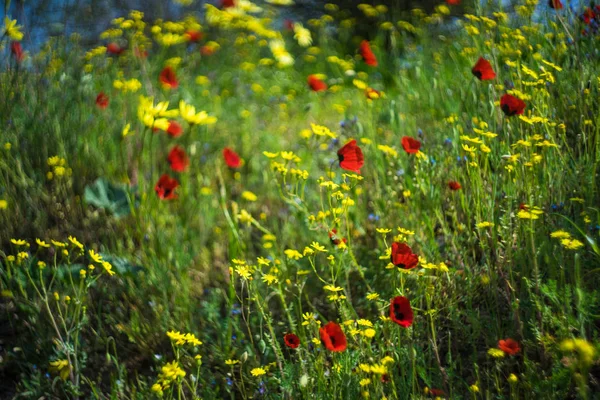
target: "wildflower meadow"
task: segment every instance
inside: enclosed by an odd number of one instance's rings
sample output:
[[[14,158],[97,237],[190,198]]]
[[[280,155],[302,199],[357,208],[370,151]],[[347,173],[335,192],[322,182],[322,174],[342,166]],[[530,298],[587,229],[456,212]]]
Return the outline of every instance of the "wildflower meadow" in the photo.
[[[100,35],[75,30],[32,40],[36,20],[20,20],[17,6],[6,0],[0,31],[0,399],[600,399],[600,8],[587,0],[440,0],[433,3],[398,1],[323,3],[305,0],[167,0],[173,19],[133,9],[108,19]]]

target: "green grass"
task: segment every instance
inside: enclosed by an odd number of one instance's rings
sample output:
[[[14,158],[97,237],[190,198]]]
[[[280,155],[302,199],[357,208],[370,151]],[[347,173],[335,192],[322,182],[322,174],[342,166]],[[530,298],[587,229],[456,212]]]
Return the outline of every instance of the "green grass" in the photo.
[[[454,399],[529,398],[593,398],[600,389],[598,381],[598,203],[598,96],[600,69],[594,59],[597,40],[570,11],[540,10],[542,23],[532,22],[530,3],[504,21],[498,6],[479,7],[472,12],[490,19],[460,17],[459,25],[440,7],[434,15],[389,9],[366,18],[378,67],[367,66],[357,52],[362,39],[346,10],[323,10],[326,17],[308,23],[314,47],[302,48],[290,32],[272,30],[277,24],[247,16],[229,23],[201,21],[202,41],[164,46],[153,25],[176,33],[195,27],[191,19],[175,25],[134,22],[117,38],[101,39],[127,47],[123,54],[87,56],[78,36],[53,40],[19,64],[7,54],[0,81],[0,143],[0,199],[7,201],[0,211],[0,273],[2,337],[0,374],[9,392],[28,398],[344,398],[415,398],[440,396]],[[173,116],[185,129],[179,138],[150,130],[138,116],[141,94],[178,110],[181,100],[217,118],[216,124],[190,126],[182,116]],[[359,179],[339,167],[336,152],[350,139],[356,139],[366,158]],[[330,320],[342,325],[349,344],[344,352],[330,352],[321,341],[318,329]],[[388,250],[394,241],[407,243],[419,258],[418,267],[407,271],[390,265]],[[391,298],[407,296],[414,312],[414,323],[406,329],[389,319]],[[506,117],[497,102],[512,87],[527,105],[523,116]],[[160,200],[153,189],[164,172],[180,181],[175,200]],[[183,147],[191,160],[187,172],[171,172],[166,156],[175,144]],[[477,81],[470,70],[481,55],[490,61],[497,76],[493,81]],[[268,42],[280,35],[295,63],[286,67],[278,64]],[[167,64],[173,65],[180,85],[175,89],[162,88],[157,77]],[[221,154],[224,147],[234,148],[244,161],[238,169],[227,168]],[[306,84],[309,74],[324,74],[329,90],[315,93]],[[400,144],[404,135],[421,140],[421,154],[407,154]],[[203,344],[179,343],[166,335],[173,330],[192,334]],[[498,340],[516,339],[521,350],[513,356],[498,350]],[[142,86],[135,92],[116,89],[114,81],[137,79]],[[286,348],[282,336],[293,331],[302,341],[297,349]],[[329,240],[331,228],[348,242],[339,248]],[[100,91],[110,96],[106,110],[94,104]],[[363,85],[382,92],[381,98],[367,100]],[[334,138],[313,133],[312,124],[327,127]],[[212,41],[220,45],[211,56],[198,50]],[[265,3],[262,16],[276,17],[278,8]],[[135,57],[135,47],[148,49],[148,58]],[[451,191],[448,181],[460,182],[461,190]],[[271,159],[262,152],[280,153]]]

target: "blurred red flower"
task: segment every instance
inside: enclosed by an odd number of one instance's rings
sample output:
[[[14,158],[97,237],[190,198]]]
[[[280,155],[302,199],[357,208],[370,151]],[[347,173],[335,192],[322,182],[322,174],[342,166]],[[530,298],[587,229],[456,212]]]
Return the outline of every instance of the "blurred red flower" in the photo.
[[[488,61],[482,57],[480,57],[477,62],[472,69],[472,73],[480,80],[491,80],[495,78],[496,74],[493,69],[489,61]]]
[[[106,109],[108,106],[109,102],[109,98],[104,92],[101,92],[97,95],[96,100],[96,104],[99,108],[104,109]]]
[[[418,255],[414,254],[409,246],[405,243],[393,242],[391,248],[391,263],[400,268],[405,269],[411,269],[416,267],[419,261]]]
[[[521,350],[520,346],[518,342],[510,338],[506,338],[508,339],[500,340],[498,342],[498,348],[504,352],[509,355],[514,355],[518,354]]]
[[[402,296],[398,296],[391,299],[390,310],[390,319],[394,322],[403,327],[406,328],[412,325],[414,317],[414,315],[408,298]]]
[[[549,0],[549,7],[553,9],[559,10],[563,8],[563,3],[562,5],[561,0]]]
[[[327,90],[328,87],[327,84],[320,79],[315,75],[309,75],[307,80],[308,84],[312,90],[316,92],[323,91]]]
[[[334,352],[341,352],[347,349],[347,342],[346,337],[340,326],[334,322],[329,322],[319,329],[320,337],[322,342],[327,349]]]
[[[504,112],[506,116],[510,116],[519,115],[523,114],[524,110],[527,104],[522,100],[509,94],[504,94],[501,99],[500,103],[502,111]]]
[[[20,42],[16,41],[13,41],[10,46],[11,52],[14,57],[16,61],[20,63],[24,59],[25,55]]]
[[[413,138],[408,136],[404,136],[401,141],[402,146],[405,151],[410,154],[417,154],[421,146],[421,142]]]
[[[188,42],[197,42],[203,38],[203,33],[199,31],[191,30],[187,30],[184,35]]]
[[[360,174],[360,169],[364,164],[364,158],[361,148],[356,144],[356,140],[352,140],[345,145],[337,152],[340,167],[345,170],[351,171]]]
[[[455,181],[449,181],[448,184],[448,186],[451,190],[456,191],[462,188],[462,187],[459,182]]]
[[[171,178],[168,174],[163,174],[159,179],[155,187],[155,192],[156,190],[157,195],[160,199],[165,200],[173,199],[177,198],[177,194],[175,193],[175,189],[179,186],[179,182],[175,178]]]
[[[226,147],[223,151],[223,155],[225,162],[229,168],[239,168],[241,165],[241,160],[238,154],[234,151],[228,147]]]
[[[175,72],[174,71],[170,66],[166,66],[161,72],[159,76],[159,80],[163,87],[170,89],[174,89],[178,87],[178,83]]]
[[[367,65],[372,66],[377,66],[378,64],[376,56],[375,56],[370,47],[369,41],[363,40],[360,45],[359,51],[363,59]]]
[[[172,137],[174,138],[180,136],[183,132],[183,130],[181,126],[178,122],[174,121],[169,121],[169,125],[166,132]]]
[[[119,55],[123,53],[124,51],[124,49],[120,47],[117,43],[111,42],[106,47],[106,49],[107,53],[115,55]]]
[[[292,333],[289,333],[284,336],[284,341],[286,346],[290,348],[295,349],[300,346],[300,340],[298,336]]]
[[[186,154],[183,148],[179,146],[174,146],[170,152],[167,159],[173,171],[182,172],[186,170],[189,165],[189,159]]]

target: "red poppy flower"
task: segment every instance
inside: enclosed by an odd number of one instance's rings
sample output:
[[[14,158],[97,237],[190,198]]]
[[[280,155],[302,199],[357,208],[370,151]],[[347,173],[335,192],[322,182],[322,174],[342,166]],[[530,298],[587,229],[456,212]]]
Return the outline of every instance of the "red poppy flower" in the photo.
[[[327,349],[334,352],[340,352],[346,350],[347,346],[346,336],[339,325],[334,322],[329,322],[319,329],[320,337],[322,342]]]
[[[456,191],[462,188],[462,187],[459,182],[455,181],[450,181],[449,183],[448,181],[448,186],[451,190]]]
[[[104,92],[101,92],[97,95],[96,100],[96,104],[99,108],[104,109],[106,109],[108,106],[109,102],[109,98]]]
[[[363,59],[367,65],[372,66],[377,66],[378,64],[376,57],[372,51],[369,42],[365,40],[363,40],[360,45],[359,51]]]
[[[480,80],[484,81],[485,80],[491,80],[495,78],[497,74],[493,70],[491,65],[489,61],[488,61],[482,57],[480,57],[477,62],[472,69],[472,73]]]
[[[330,240],[333,245],[338,246],[342,243],[347,243],[347,239],[346,238],[342,238],[340,239],[337,234],[337,229],[331,229],[333,230],[329,231],[329,236]]]
[[[582,14],[583,22],[588,25],[592,22],[590,21],[595,18],[595,14],[593,10],[591,8],[587,7],[584,11],[583,16]]]
[[[561,0],[549,0],[549,7],[553,9],[559,10],[563,8],[563,3],[562,5]]]
[[[203,38],[203,33],[199,31],[191,30],[187,30],[184,35],[188,42],[197,42]]]
[[[528,206],[524,203],[522,201],[519,205],[519,210],[528,210]]]
[[[460,4],[460,0],[446,0],[447,4],[450,5],[458,5]]]
[[[170,66],[166,66],[162,71],[159,76],[159,80],[163,87],[170,89],[173,89],[178,87],[178,83],[175,72],[174,71]]]
[[[182,172],[186,170],[189,165],[189,159],[186,154],[183,148],[179,146],[175,146],[170,152],[167,159],[173,171]]]
[[[408,136],[404,136],[401,141],[402,146],[406,152],[410,154],[417,154],[421,146],[421,142],[413,138]]]
[[[339,149],[337,153],[340,167],[345,170],[351,171],[360,174],[360,169],[364,164],[364,157],[362,151],[359,146],[356,145],[356,140],[352,140]]]
[[[159,179],[155,187],[155,191],[160,199],[165,200],[173,199],[177,198],[177,194],[175,193],[175,189],[179,186],[179,182],[175,178],[171,178],[168,174],[163,174]]]
[[[327,90],[328,87],[327,84],[320,79],[315,75],[309,75],[307,80],[308,84],[313,91],[318,92]]]
[[[123,53],[124,51],[124,49],[120,47],[117,43],[112,42],[107,45],[106,48],[107,53],[115,55],[119,55]]]
[[[241,159],[237,153],[228,147],[226,147],[223,151],[223,155],[225,162],[229,168],[239,168],[241,165]]]
[[[378,91],[372,88],[368,88],[365,90],[365,94],[368,99],[372,100],[377,99],[381,97],[381,93]]]
[[[438,397],[445,396],[445,393],[442,389],[430,388],[428,389],[429,395],[429,396],[434,397]]]
[[[235,7],[235,1],[233,0],[221,0],[221,8],[226,8]]]
[[[504,112],[506,116],[510,116],[519,115],[523,114],[526,105],[524,101],[520,99],[509,94],[504,94],[501,99],[500,103],[502,111]]]
[[[393,265],[403,269],[411,269],[417,266],[419,259],[418,255],[414,254],[409,246],[404,243],[394,242],[393,241],[391,249],[391,261]]]
[[[390,310],[390,319],[394,322],[405,328],[411,326],[413,322],[414,315],[408,298],[402,296],[398,296],[391,299]]]
[[[216,50],[215,47],[205,45],[200,48],[200,53],[205,56],[209,56],[215,53]]]
[[[21,43],[16,41],[13,41],[10,46],[11,52],[17,62],[19,62],[23,61],[25,55],[24,54]]]
[[[166,132],[172,137],[175,138],[181,135],[183,131],[182,127],[181,126],[178,122],[174,121],[169,121],[169,125]]]
[[[510,338],[506,338],[508,339],[498,341],[498,348],[504,352],[509,355],[514,355],[520,352],[521,348],[518,342]]]
[[[284,28],[288,31],[292,31],[294,28],[294,21],[290,19],[285,19],[284,22]]]
[[[300,346],[300,340],[298,336],[292,333],[289,333],[284,336],[284,341],[286,346],[290,348],[295,349]]]

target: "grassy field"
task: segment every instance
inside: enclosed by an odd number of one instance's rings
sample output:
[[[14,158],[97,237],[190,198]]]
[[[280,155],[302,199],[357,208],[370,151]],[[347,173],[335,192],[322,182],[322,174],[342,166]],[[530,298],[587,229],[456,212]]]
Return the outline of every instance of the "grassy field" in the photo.
[[[595,399],[600,391],[600,275],[598,166],[600,162],[599,45],[600,8],[572,7],[568,1],[522,1],[506,10],[491,0],[472,7],[443,2],[432,12],[362,4],[354,11],[327,4],[320,18],[299,22],[277,17],[288,0],[258,3],[236,0],[206,7],[201,17],[190,11],[182,21],[148,21],[136,10],[113,21],[93,48],[84,47],[80,35],[52,38],[38,51],[30,51],[19,22],[7,16],[0,31],[0,379],[0,398],[189,399],[237,398],[334,399]]]

